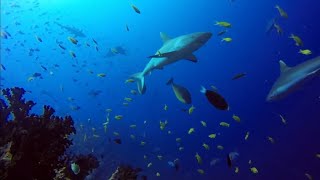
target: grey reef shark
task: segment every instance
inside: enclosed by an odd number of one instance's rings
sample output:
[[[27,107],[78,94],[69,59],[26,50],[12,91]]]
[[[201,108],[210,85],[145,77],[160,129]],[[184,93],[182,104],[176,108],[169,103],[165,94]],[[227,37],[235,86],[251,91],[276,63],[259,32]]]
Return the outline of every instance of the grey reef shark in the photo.
[[[157,51],[155,55],[149,56],[150,60],[142,72],[137,73],[131,76],[133,78],[137,81],[138,91],[140,94],[144,94],[146,90],[145,76],[151,74],[152,71],[156,69],[163,69],[167,65],[174,63],[180,60],[185,59],[193,62],[197,62],[197,57],[192,53],[197,50],[205,44],[211,37],[213,33],[207,32],[198,32],[185,35],[179,36],[175,38],[170,38],[164,33],[160,32],[160,36],[163,42],[163,46]]]
[[[320,56],[317,56],[317,57],[299,64],[293,67],[290,67],[285,64],[286,63],[281,60],[279,61],[281,74],[278,78],[274,83],[266,99],[266,101],[272,102],[280,99],[285,97],[299,88],[308,81],[318,76],[320,76]]]

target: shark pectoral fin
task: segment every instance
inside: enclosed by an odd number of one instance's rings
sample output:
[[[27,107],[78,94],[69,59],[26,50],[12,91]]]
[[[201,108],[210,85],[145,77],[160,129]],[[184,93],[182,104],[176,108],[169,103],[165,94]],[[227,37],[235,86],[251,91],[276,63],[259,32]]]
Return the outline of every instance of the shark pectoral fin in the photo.
[[[284,61],[280,60],[279,62],[280,68],[280,72],[282,73],[290,69],[290,67],[288,67]]]
[[[163,44],[164,44],[171,39],[166,33],[160,32],[160,36],[163,42]]]
[[[189,54],[189,55],[185,57],[185,59],[193,62],[197,62],[198,61],[196,56],[192,54]]]

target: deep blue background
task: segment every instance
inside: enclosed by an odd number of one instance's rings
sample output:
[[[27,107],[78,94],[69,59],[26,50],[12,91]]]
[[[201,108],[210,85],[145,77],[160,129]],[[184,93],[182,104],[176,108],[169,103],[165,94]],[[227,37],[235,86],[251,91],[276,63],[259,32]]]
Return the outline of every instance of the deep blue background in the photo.
[[[93,153],[101,158],[102,164],[93,176],[99,179],[110,175],[119,163],[124,163],[143,168],[143,173],[151,179],[156,179],[156,171],[161,173],[160,179],[306,179],[305,173],[311,174],[314,179],[319,179],[320,159],[315,157],[316,153],[320,153],[319,129],[320,109],[320,91],[319,78],[314,79],[297,92],[280,101],[272,103],[265,102],[265,98],[273,83],[279,75],[278,60],[283,60],[289,65],[295,65],[320,54],[319,42],[320,38],[319,8],[320,4],[318,0],[262,1],[237,0],[232,3],[227,0],[189,0],[135,1],[129,2],[124,0],[103,2],[99,0],[65,1],[42,0],[34,1],[16,1],[2,0],[1,5],[1,29],[9,32],[13,36],[8,39],[1,39],[1,62],[7,69],[1,72],[1,88],[18,86],[30,91],[25,97],[38,103],[33,112],[40,113],[42,105],[48,104],[54,107],[59,115],[72,115],[76,123],[77,133],[73,138],[75,143],[71,150],[83,153]],[[214,34],[208,43],[196,52],[199,62],[195,63],[183,60],[157,71],[146,77],[147,91],[144,95],[131,95],[130,90],[135,89],[137,85],[124,83],[129,76],[142,70],[148,61],[146,57],[155,53],[162,45],[159,35],[160,30],[172,37],[199,31],[209,31]],[[176,83],[186,87],[191,92],[195,111],[190,115],[180,110],[190,108],[176,100],[171,87],[164,85],[170,77],[174,77]],[[224,112],[214,109],[199,91],[201,85],[209,88],[213,84],[230,104],[230,111]],[[265,32],[268,21],[279,15],[274,6],[278,3],[289,14],[289,19],[280,18],[278,22],[284,30],[284,34],[280,36],[274,31],[267,35]],[[72,34],[54,24],[55,21],[65,25],[81,28],[88,37],[78,38],[80,46],[72,45],[66,38]],[[232,43],[223,43],[217,33],[223,29],[214,25],[216,21],[229,21],[233,25],[223,37],[233,37]],[[312,50],[313,54],[308,57],[298,53],[299,49],[289,37],[292,32],[301,37],[305,48]],[[225,156],[232,151],[237,151],[240,155],[234,165],[240,167],[240,172],[235,175],[234,170],[227,167]],[[108,49],[121,44],[128,52],[127,56],[120,55],[109,58],[104,57]],[[181,170],[176,172],[166,164],[176,158],[180,159]],[[106,121],[106,108],[112,108],[107,133],[103,130],[102,123]],[[27,78],[36,72],[42,73],[43,78],[28,82]],[[113,143],[113,131],[120,132],[121,145]],[[164,132],[159,129],[159,120],[168,120],[168,125]],[[239,72],[246,72],[247,76],[236,81],[230,79]],[[122,105],[124,97],[132,97],[133,101],[127,107]],[[101,94],[95,98],[87,94],[92,90],[102,90]],[[68,50],[75,51],[78,63],[74,68],[75,60],[70,57]],[[203,165],[197,164],[195,157],[197,151],[203,159]],[[178,151],[177,137],[182,138],[183,152]],[[225,128],[218,126],[221,121],[230,122],[231,128]],[[135,13],[130,6],[133,2],[141,11],[140,15]],[[67,51],[60,50],[55,41],[62,41]],[[259,173],[254,175],[248,170],[252,166],[258,167]],[[284,115],[288,123],[286,126],[282,124],[278,114]],[[215,158],[221,159],[217,165],[210,167],[210,161]],[[40,48],[32,56],[28,56],[29,48]],[[233,113],[241,117],[241,123],[235,122],[232,118]],[[213,141],[207,137],[210,133],[220,133]],[[98,41],[99,53],[94,48],[92,38]],[[275,140],[275,144],[268,143],[267,136],[272,136]],[[210,145],[210,151],[206,150],[201,146],[204,142]],[[120,121],[115,120],[114,116],[120,114],[125,117]],[[187,133],[190,127],[195,127],[195,133],[191,135]],[[245,142],[244,137],[247,131],[251,131],[249,139]],[[225,146],[223,152],[215,148],[219,144]],[[106,78],[96,77],[97,73],[106,73]],[[42,43],[36,42],[35,34],[43,39]],[[78,105],[80,110],[72,111],[70,106]],[[207,122],[207,128],[201,127],[200,120]],[[196,171],[200,168],[205,171],[205,175],[201,175]],[[96,132],[101,138],[94,138],[92,127]],[[130,124],[137,124],[137,129],[129,128]],[[130,134],[136,135],[136,140],[130,139]],[[148,143],[144,146],[139,146],[142,140]],[[156,155],[163,155],[163,160],[158,160]],[[168,111],[163,110],[164,104],[168,104]],[[87,142],[83,142],[84,133],[88,138]],[[14,2],[21,7],[10,7]],[[125,28],[126,24],[131,28],[128,33]],[[44,71],[40,65],[47,67],[49,71]],[[19,30],[23,31],[25,35],[17,34]],[[73,102],[69,101],[68,97],[75,98]],[[92,47],[86,47],[85,42],[89,43]],[[148,155],[147,161],[142,157]],[[147,168],[149,162],[154,164]],[[61,67],[53,67],[56,63]],[[252,159],[252,165],[247,164]],[[40,6],[35,7],[38,1]],[[168,134],[169,129],[173,134]]]

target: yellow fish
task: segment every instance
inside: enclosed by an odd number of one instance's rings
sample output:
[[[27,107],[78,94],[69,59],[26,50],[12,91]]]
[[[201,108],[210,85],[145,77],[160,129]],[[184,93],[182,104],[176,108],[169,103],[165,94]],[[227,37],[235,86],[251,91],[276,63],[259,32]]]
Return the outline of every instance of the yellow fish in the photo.
[[[197,172],[202,175],[205,173],[203,169],[197,169]]]
[[[121,135],[117,132],[113,132],[113,133],[115,136],[119,136]]]
[[[76,54],[72,51],[69,51],[70,56],[74,58],[76,58]]]
[[[159,171],[158,173],[157,171],[156,176],[159,177],[160,175]]]
[[[161,120],[160,123],[160,129],[163,130],[164,130],[167,124],[168,124],[167,120],[163,122]]]
[[[312,54],[311,50],[307,49],[302,50],[301,48],[299,52],[299,53],[305,55],[311,55]]]
[[[283,31],[280,25],[275,23],[274,22],[274,26],[276,29],[278,34],[280,35],[284,32]]]
[[[195,109],[196,108],[192,105],[189,109],[188,112],[190,115],[192,114]]]
[[[245,139],[246,140],[249,138],[250,132],[246,132]]]
[[[75,44],[79,43],[77,42],[79,41],[74,38],[69,36],[68,39],[71,43]]]
[[[104,73],[101,73],[97,74],[97,77],[106,77],[106,74]]]
[[[144,146],[146,143],[147,142],[141,141],[140,144],[142,146]]]
[[[184,147],[179,147],[179,151],[183,151],[184,149]]]
[[[216,134],[210,134],[208,137],[212,139],[216,138]]]
[[[197,153],[196,153],[195,157],[198,163],[198,164],[202,164],[202,160],[201,156]]]
[[[188,134],[191,134],[195,131],[194,128],[190,128],[188,132]]]
[[[295,41],[295,45],[298,46],[303,46],[303,42],[302,42],[301,38],[293,34],[291,34],[289,38],[293,39]]]
[[[131,134],[130,137],[131,139],[135,139],[135,136]]]
[[[228,37],[224,38],[220,41],[225,42],[231,42],[232,40],[232,38]]]
[[[123,103],[124,106],[128,106],[130,104],[126,102]]]
[[[85,133],[84,136],[83,141],[86,142],[87,140],[87,135]]]
[[[287,123],[286,119],[281,115],[279,114],[280,117],[283,124],[286,125]]]
[[[112,109],[106,109],[106,113],[107,111],[108,113],[112,112]]]
[[[268,136],[267,138],[273,145],[275,142],[275,141],[272,137]]]
[[[136,128],[136,126],[137,125],[133,124],[128,127],[132,128]]]
[[[306,173],[305,172],[305,176],[310,180],[313,180],[313,178],[310,174]]]
[[[165,103],[164,108],[164,110],[167,111],[168,109],[168,107]]]
[[[162,160],[163,156],[159,155],[156,157],[160,160]]]
[[[93,134],[94,139],[95,138],[99,138],[100,136],[96,134]]]
[[[202,146],[207,150],[211,149],[210,148],[208,144],[203,143],[203,145]]]
[[[236,116],[234,113],[232,117],[235,121],[240,122],[241,121],[239,116]]]
[[[235,173],[238,173],[239,171],[239,167],[235,167]]]
[[[258,169],[255,167],[251,167],[250,170],[253,174],[257,174],[258,173]]]
[[[148,168],[152,166],[152,165],[151,161],[150,164],[149,162],[147,166]]]
[[[231,23],[223,21],[219,21],[221,22],[216,22],[216,24],[214,25],[220,26],[226,28],[231,28],[232,27]]]
[[[217,145],[217,149],[222,150],[225,148],[221,145]]]
[[[39,36],[35,35],[35,37],[38,42],[42,42],[42,40]]]
[[[147,159],[148,158],[145,154],[144,157],[144,159]]]
[[[133,79],[128,79],[124,82],[127,83],[132,83],[136,81]]]
[[[220,122],[220,126],[226,127],[230,127],[230,124],[229,124],[225,122]]]
[[[203,127],[207,127],[207,126],[206,122],[202,121],[200,121]]]
[[[116,120],[120,120],[124,118],[123,117],[122,115],[116,115],[115,118]]]
[[[29,82],[34,80],[34,76],[33,78],[32,76],[28,78],[27,81]]]
[[[126,97],[123,99],[128,102],[132,102],[132,98]]]
[[[288,18],[288,14],[278,5],[275,6],[275,7],[278,11],[281,17]]]
[[[181,138],[176,138],[176,142],[181,142]]]
[[[130,93],[134,95],[138,94],[137,93],[137,91],[135,90],[131,90]]]

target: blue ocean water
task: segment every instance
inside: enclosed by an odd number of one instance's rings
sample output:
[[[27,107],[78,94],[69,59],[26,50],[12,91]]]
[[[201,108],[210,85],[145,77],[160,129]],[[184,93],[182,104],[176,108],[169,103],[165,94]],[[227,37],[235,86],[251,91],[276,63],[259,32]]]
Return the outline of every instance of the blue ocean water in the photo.
[[[1,30],[10,33],[11,37],[1,39],[1,63],[5,69],[1,68],[1,88],[18,86],[28,90],[25,98],[38,102],[32,111],[40,114],[43,105],[51,105],[59,116],[72,115],[78,133],[73,136],[74,144],[69,151],[84,153],[92,153],[100,159],[100,167],[88,178],[95,179],[107,179],[119,164],[127,164],[144,169],[141,174],[153,179],[309,179],[305,174],[310,174],[315,179],[320,179],[319,169],[320,159],[315,156],[320,153],[319,132],[320,104],[320,91],[319,78],[315,78],[287,97],[275,102],[266,102],[266,97],[273,83],[280,74],[278,60],[284,60],[290,67],[320,55],[320,26],[318,18],[320,3],[316,0],[269,1],[227,0],[208,1],[210,0],[142,1],[60,0],[1,0]],[[211,39],[202,47],[194,53],[198,59],[198,63],[182,60],[167,66],[162,70],[156,70],[146,77],[147,92],[142,95],[129,93],[136,89],[136,83],[124,83],[133,74],[141,71],[149,61],[147,57],[154,54],[163,45],[158,32],[165,32],[172,38],[199,31],[214,33]],[[230,111],[221,111],[214,108],[200,91],[201,86],[208,88],[215,86],[228,102]],[[192,114],[187,113],[191,105],[186,105],[177,100],[171,87],[165,84],[172,76],[177,84],[188,89],[192,96],[192,104],[196,108]],[[303,47],[312,51],[311,55],[299,54],[299,49],[289,37],[292,32],[303,40]],[[284,29],[281,36],[274,30],[266,34],[267,25],[273,18],[277,18],[277,23]],[[226,21],[233,24],[222,37],[217,35],[223,28],[215,25],[216,21]],[[239,152],[239,157],[234,160],[232,168],[228,167],[226,157],[229,152]],[[59,25],[73,29],[80,29],[86,37],[77,36]],[[278,5],[288,13],[288,19],[280,17],[275,5]],[[126,50],[126,54],[106,54],[119,46]],[[178,171],[168,165],[168,161],[173,161],[178,158],[180,167]],[[233,76],[246,71],[246,76],[237,80],[231,80]],[[168,125],[161,131],[159,121],[168,121]],[[79,41],[77,45],[71,43],[67,37],[74,37]],[[223,37],[232,37],[232,43],[221,42]],[[219,126],[220,121],[229,122],[230,128]],[[199,165],[195,157],[197,152],[204,161]],[[136,13],[132,8],[132,3],[141,10],[141,14]],[[240,116],[241,122],[237,122],[232,118],[233,114]],[[214,140],[207,137],[212,133],[218,134]],[[124,105],[126,97],[132,98],[132,102]],[[249,170],[255,166],[259,172],[255,174]],[[123,143],[117,144],[113,140],[119,137]],[[287,124],[282,124],[280,114],[286,119]],[[195,128],[194,134],[187,134],[190,128]],[[203,142],[211,146],[208,151],[203,146]],[[74,51],[76,58],[71,57],[68,51]],[[115,115],[123,115],[121,120],[114,119]],[[106,77],[97,77],[98,73],[104,73]],[[203,127],[200,121],[205,121],[208,127]],[[245,141],[246,132],[250,132],[249,138]],[[42,77],[34,77],[34,73],[40,73]],[[274,143],[270,142],[267,137],[273,137]],[[218,149],[217,145],[224,146],[223,150]],[[235,174],[235,167],[239,167],[239,172]],[[199,173],[197,169],[202,169],[204,174]],[[108,117],[110,122],[104,127]],[[177,142],[175,138],[181,138],[181,142]],[[141,146],[141,140],[147,144]],[[129,127],[136,124],[136,128]],[[41,38],[41,43],[36,37]],[[62,49],[59,44],[67,49]],[[168,109],[164,110],[166,104]]]

